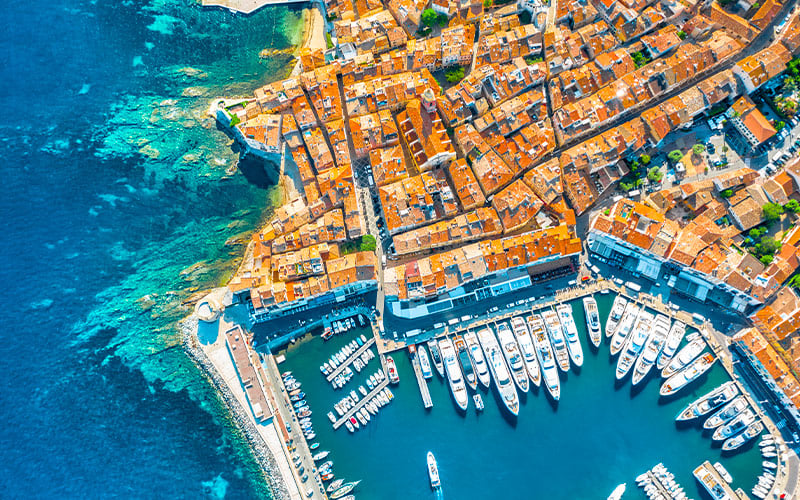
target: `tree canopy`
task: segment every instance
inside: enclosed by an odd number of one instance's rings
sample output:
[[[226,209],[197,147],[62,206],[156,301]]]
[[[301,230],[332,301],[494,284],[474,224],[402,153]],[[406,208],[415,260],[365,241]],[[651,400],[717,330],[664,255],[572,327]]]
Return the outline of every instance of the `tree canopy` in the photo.
[[[780,204],[772,203],[768,203],[762,207],[763,215],[766,220],[771,222],[780,219],[780,217],[784,212],[784,208]]]
[[[793,199],[790,199],[783,207],[790,212],[795,213],[796,213],[800,212],[800,204],[797,200]]]
[[[680,161],[683,157],[682,151],[678,150],[674,150],[669,153],[668,152],[668,157],[671,161],[676,162]]]

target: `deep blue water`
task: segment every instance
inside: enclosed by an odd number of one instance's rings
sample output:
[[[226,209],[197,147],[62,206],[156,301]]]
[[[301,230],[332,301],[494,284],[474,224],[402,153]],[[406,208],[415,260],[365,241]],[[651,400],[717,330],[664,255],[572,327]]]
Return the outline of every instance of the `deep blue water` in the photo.
[[[279,78],[286,70],[289,56],[259,62],[258,52],[265,47],[286,48],[296,43],[303,22],[299,11],[282,8],[266,9],[248,18],[217,10],[204,10],[189,0],[58,2],[10,2],[4,5],[4,28],[0,34],[0,103],[0,168],[5,193],[0,199],[3,236],[0,252],[3,310],[0,348],[3,382],[0,392],[0,498],[154,498],[251,497],[267,495],[239,436],[228,424],[216,398],[180,350],[174,323],[188,312],[181,302],[198,290],[220,283],[228,276],[249,233],[266,217],[276,190],[253,186],[235,169],[237,154],[205,114],[209,100],[218,95],[248,95],[259,84]]]

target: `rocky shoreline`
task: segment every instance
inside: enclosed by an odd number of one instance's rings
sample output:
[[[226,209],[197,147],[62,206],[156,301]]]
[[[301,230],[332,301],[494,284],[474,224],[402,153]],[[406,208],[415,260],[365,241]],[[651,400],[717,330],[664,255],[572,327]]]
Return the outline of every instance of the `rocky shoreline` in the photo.
[[[255,427],[246,411],[232,393],[205,353],[197,344],[197,335],[198,319],[193,315],[180,322],[179,327],[181,331],[181,342],[185,352],[216,389],[228,408],[232,419],[243,433],[247,440],[253,455],[260,467],[272,494],[272,498],[276,500],[290,500],[290,495],[279,469],[277,462],[271,451],[264,440]]]

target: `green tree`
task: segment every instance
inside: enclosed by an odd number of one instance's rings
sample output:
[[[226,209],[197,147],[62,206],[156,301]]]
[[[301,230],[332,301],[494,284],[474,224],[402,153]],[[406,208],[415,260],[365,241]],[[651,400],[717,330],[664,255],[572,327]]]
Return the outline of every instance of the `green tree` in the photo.
[[[445,75],[446,80],[450,83],[456,83],[464,78],[464,70],[461,66],[456,66],[446,70]]]
[[[493,3],[493,0],[483,0],[483,4],[484,8],[488,9],[492,7]]]
[[[759,258],[759,259],[764,265],[768,265],[771,264],[774,259],[775,258],[771,255],[764,255]]]
[[[366,234],[361,237],[360,251],[375,251],[377,246],[377,242],[374,236]]]
[[[677,32],[678,37],[682,40],[684,40],[687,36],[686,32],[685,32],[682,30],[681,30]]]
[[[437,24],[439,19],[439,16],[437,12],[430,8],[423,10],[420,18],[423,24],[427,26],[431,27]]]
[[[674,150],[669,153],[668,154],[668,158],[673,162],[679,162],[683,157],[683,153],[679,150]]]
[[[726,189],[720,192],[720,196],[725,199],[729,198],[733,195],[733,191],[730,189]]]
[[[793,276],[787,283],[789,286],[797,288],[800,287],[800,274]]]
[[[781,249],[781,245],[778,241],[771,237],[763,237],[759,243],[755,245],[757,255],[773,255]]]
[[[694,154],[700,156],[703,152],[704,154],[706,148],[703,144],[697,143],[699,144],[695,144],[692,148]]]
[[[658,167],[653,167],[648,171],[647,178],[652,182],[659,182],[661,181],[663,177],[663,173],[661,171]]]
[[[762,207],[763,216],[766,220],[770,222],[778,220],[784,212],[783,208],[780,204],[772,203],[768,203]]]
[[[754,240],[758,240],[766,230],[765,228],[753,228],[748,232],[748,236]]]
[[[642,154],[640,158],[641,163],[645,165],[649,164],[651,160],[651,157],[648,155],[646,154]]]
[[[800,212],[800,202],[794,199],[790,199],[783,207],[784,209],[788,211],[793,213],[797,213]]]
[[[785,122],[781,120],[779,120],[774,123],[774,127],[776,131],[778,131],[782,130],[785,126]]]

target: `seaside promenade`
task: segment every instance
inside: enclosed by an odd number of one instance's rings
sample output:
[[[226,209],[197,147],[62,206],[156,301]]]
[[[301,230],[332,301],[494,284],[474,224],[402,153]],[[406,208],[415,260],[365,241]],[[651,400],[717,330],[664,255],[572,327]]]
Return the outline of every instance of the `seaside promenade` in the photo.
[[[297,3],[306,3],[308,0],[201,0],[201,4],[205,7],[219,7],[243,14],[250,14],[268,5],[283,5]]]

